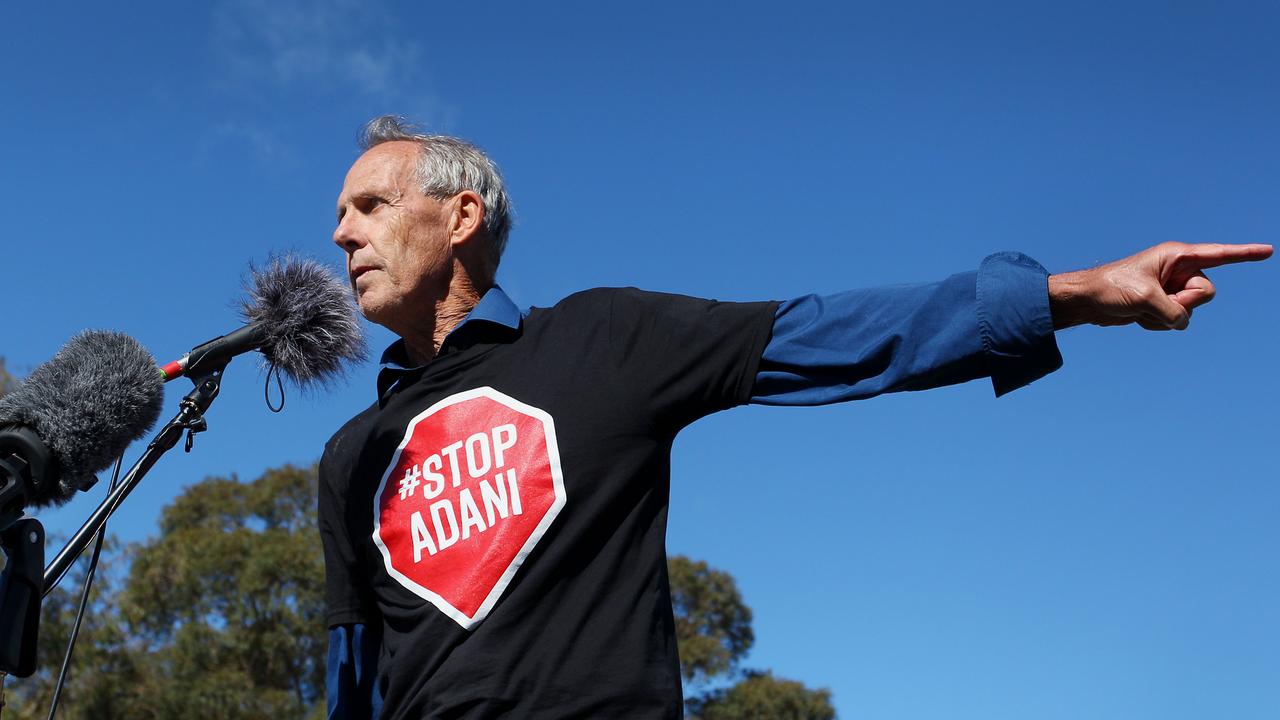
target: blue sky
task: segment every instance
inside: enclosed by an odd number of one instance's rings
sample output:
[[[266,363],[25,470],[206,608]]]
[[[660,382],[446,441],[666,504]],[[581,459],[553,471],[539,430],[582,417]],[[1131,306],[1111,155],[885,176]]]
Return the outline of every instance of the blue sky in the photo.
[[[236,325],[232,306],[248,262],[290,248],[334,262],[333,205],[363,120],[398,112],[485,146],[507,174],[518,216],[499,281],[523,305],[546,305],[582,287],[623,284],[739,301],[936,278],[975,268],[990,251],[1021,249],[1057,272],[1089,266],[1164,240],[1275,242],[1280,184],[1280,8],[1261,3],[559,4],[400,5],[233,0],[206,3],[20,4],[8,8],[0,137],[8,313],[0,354],[20,373],[47,359],[77,330],[108,327],[134,335],[163,362]],[[1221,292],[1183,334],[1083,327],[1059,334],[1064,369],[997,402],[985,382],[822,409],[743,408],[703,420],[683,433],[675,449],[669,547],[733,572],[755,613],[757,644],[747,664],[832,689],[842,718],[1272,718],[1280,708],[1280,586],[1276,436],[1279,261],[1210,271]],[[337,392],[308,398],[293,392],[279,417],[263,406],[261,373],[243,359],[234,363],[193,454],[170,453],[117,515],[112,530],[129,541],[153,535],[159,510],[187,485],[213,473],[251,478],[270,465],[315,460],[327,435],[371,398],[375,367],[360,366]],[[53,532],[73,530],[102,496],[100,489],[43,518]],[[172,384],[166,418],[186,388]]]

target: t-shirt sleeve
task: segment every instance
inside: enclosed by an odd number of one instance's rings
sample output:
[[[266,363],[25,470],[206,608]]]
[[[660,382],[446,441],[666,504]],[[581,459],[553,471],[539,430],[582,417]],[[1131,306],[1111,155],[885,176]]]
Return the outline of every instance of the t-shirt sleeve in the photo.
[[[726,302],[626,288],[610,291],[608,323],[609,347],[624,382],[628,384],[631,393],[650,408],[656,421],[675,431],[704,415],[749,402],[764,347],[768,344],[777,302]]]
[[[341,430],[327,445],[319,466],[319,478],[317,520],[324,554],[326,582],[326,620],[330,628],[341,625],[373,622],[377,617],[365,574],[361,572],[358,552],[348,533],[346,496],[347,474],[342,468],[348,463],[342,462],[342,452],[352,450],[343,446]]]

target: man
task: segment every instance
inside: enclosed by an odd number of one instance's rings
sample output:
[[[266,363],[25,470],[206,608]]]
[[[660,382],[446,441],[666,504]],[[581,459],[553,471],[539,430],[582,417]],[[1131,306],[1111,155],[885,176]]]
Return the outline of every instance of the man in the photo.
[[[365,126],[362,155],[350,169],[340,195],[334,242],[342,248],[361,312],[401,337],[384,355],[376,402],[333,435],[321,463],[320,520],[327,566],[331,718],[384,717],[680,717],[682,699],[664,549],[671,443],[680,428],[709,413],[743,403],[813,405],[991,377],[998,395],[1025,385],[1061,365],[1053,330],[1077,324],[1119,325],[1134,322],[1153,330],[1186,328],[1193,309],[1214,297],[1205,267],[1269,257],[1270,245],[1161,245],[1099,268],[1050,276],[1036,262],[1014,252],[989,256],[978,270],[931,284],[762,303],[725,303],[625,289],[598,289],[575,294],[549,309],[519,310],[493,282],[509,228],[508,199],[497,170],[479,150],[453,138],[417,135],[393,118],[382,117]]]

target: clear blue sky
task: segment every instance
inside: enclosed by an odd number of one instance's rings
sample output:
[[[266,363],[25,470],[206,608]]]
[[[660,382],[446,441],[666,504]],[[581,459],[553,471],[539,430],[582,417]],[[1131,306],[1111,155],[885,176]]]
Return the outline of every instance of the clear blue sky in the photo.
[[[0,50],[0,180],[8,307],[0,352],[20,374],[46,359],[77,330],[110,327],[134,335],[163,361],[235,325],[232,303],[247,262],[290,247],[339,263],[331,237],[335,199],[362,121],[385,111],[409,115],[486,147],[505,170],[519,215],[499,280],[521,304],[545,305],[589,285],[628,285],[730,299],[761,299],[939,277],[974,268],[988,252],[1018,248],[1057,272],[1095,264],[1164,240],[1275,242],[1280,210],[1280,11],[1274,3],[674,3],[400,4],[235,0],[204,3],[10,3]],[[1065,368],[997,402],[986,382],[823,409],[740,409],[701,421],[675,447],[669,547],[733,572],[755,613],[756,646],[747,664],[832,689],[842,718],[1274,718],[1280,711],[1280,494],[1277,452],[1278,261],[1211,271],[1221,293],[1182,334],[1084,328],[1059,334]],[[187,485],[213,473],[251,478],[272,464],[312,462],[331,431],[372,398],[374,367],[361,366],[338,392],[308,399],[292,393],[283,416],[265,410],[260,372],[237,360],[193,454],[170,453],[119,513],[112,529],[128,541],[154,534],[159,510]],[[71,531],[100,499],[101,489],[43,517],[52,531]],[[173,384],[165,416],[186,389]]]

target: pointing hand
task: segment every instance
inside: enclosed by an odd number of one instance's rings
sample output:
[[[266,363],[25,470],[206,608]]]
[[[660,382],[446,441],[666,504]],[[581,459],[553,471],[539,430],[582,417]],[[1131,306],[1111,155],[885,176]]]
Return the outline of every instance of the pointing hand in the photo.
[[[1135,322],[1148,330],[1186,329],[1193,309],[1211,300],[1217,291],[1202,270],[1226,264],[1263,260],[1271,256],[1273,247],[1266,244],[1193,244],[1166,242],[1125,258],[1095,268],[1049,276],[1050,303],[1055,329],[1088,323],[1105,326],[1123,325]]]

